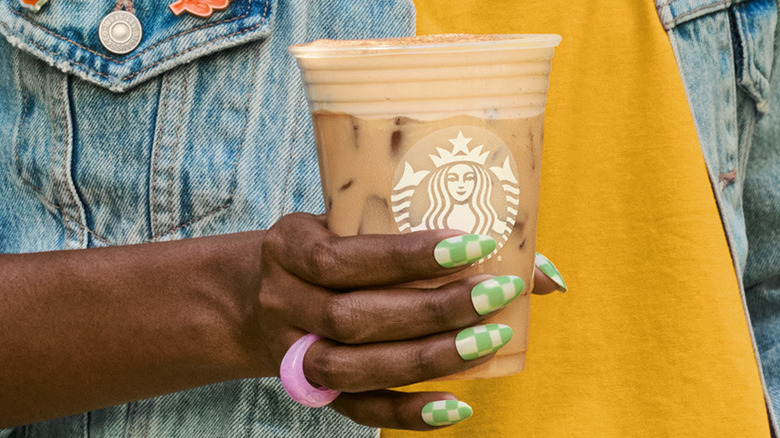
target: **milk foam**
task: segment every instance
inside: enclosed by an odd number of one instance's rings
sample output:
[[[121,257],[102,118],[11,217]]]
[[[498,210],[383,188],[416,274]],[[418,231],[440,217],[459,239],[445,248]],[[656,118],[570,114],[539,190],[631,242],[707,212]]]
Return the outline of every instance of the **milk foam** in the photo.
[[[324,111],[349,114],[367,118],[381,118],[403,116],[427,120],[463,115],[495,119],[532,117],[543,112],[549,80],[550,64],[554,49],[561,39],[556,35],[470,35],[448,34],[381,40],[353,40],[349,41],[323,40],[290,48],[300,65],[311,112]]]

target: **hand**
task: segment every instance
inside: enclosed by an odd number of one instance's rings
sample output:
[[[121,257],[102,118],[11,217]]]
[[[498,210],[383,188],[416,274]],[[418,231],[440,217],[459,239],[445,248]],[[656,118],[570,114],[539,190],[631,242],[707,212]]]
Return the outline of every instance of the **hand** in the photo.
[[[473,286],[491,276],[465,278],[430,291],[396,286],[402,281],[440,277],[463,268],[442,268],[434,259],[434,246],[457,233],[450,231],[431,231],[398,236],[335,237],[326,230],[323,217],[299,214],[285,217],[269,231],[257,231],[146,244],[26,254],[0,254],[0,357],[14,357],[0,369],[0,393],[13,396],[0,397],[0,428],[31,423],[232,379],[278,375],[280,360],[290,345],[307,331],[332,339],[315,343],[306,355],[305,374],[314,382],[345,391],[331,406],[359,422],[374,426],[417,429],[431,428],[421,420],[421,408],[432,400],[455,400],[449,393],[400,394],[381,389],[458,372],[489,360],[491,354],[463,360],[453,344],[455,334],[487,317],[496,309],[471,305],[470,294]],[[545,283],[537,271],[537,287]],[[556,287],[549,281],[543,292]]]
[[[311,382],[344,392],[330,406],[359,423],[377,427],[428,430],[436,427],[423,421],[421,411],[430,401],[457,400],[451,393],[401,393],[384,389],[457,373],[486,362],[508,339],[488,350],[469,355],[457,351],[455,338],[460,332],[493,315],[499,309],[476,309],[470,296],[474,287],[493,276],[480,275],[455,281],[432,290],[398,286],[408,282],[442,277],[464,269],[470,263],[492,251],[490,247],[471,260],[466,260],[455,267],[445,268],[436,261],[433,250],[441,241],[461,234],[451,230],[433,230],[393,236],[373,235],[338,237],[326,230],[324,217],[298,213],[284,217],[267,232],[263,242],[260,286],[255,312],[259,337],[256,354],[264,369],[278,371],[279,363],[290,345],[306,333],[314,333],[327,338],[311,346],[304,359],[304,373]],[[522,281],[514,277],[514,284],[518,294],[523,290]],[[543,282],[542,293],[551,291],[556,285]]]

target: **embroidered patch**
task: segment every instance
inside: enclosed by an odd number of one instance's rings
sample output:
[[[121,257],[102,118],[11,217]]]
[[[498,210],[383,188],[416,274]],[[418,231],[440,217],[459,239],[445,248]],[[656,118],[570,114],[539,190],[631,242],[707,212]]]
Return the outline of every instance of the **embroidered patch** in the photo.
[[[42,7],[42,6],[46,4],[48,0],[20,0],[20,3],[24,8],[29,9],[35,12],[38,12]]]
[[[219,10],[227,8],[229,4],[229,0],[177,0],[176,2],[169,4],[170,10],[177,16],[186,11],[192,14],[200,17],[207,18],[211,16],[214,10]]]

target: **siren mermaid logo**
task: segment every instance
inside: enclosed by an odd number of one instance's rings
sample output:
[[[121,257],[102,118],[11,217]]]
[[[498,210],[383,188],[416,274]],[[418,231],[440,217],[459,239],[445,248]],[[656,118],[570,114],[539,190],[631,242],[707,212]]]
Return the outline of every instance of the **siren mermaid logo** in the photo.
[[[428,229],[456,229],[469,233],[488,235],[496,240],[498,250],[508,238],[517,218],[520,191],[517,176],[517,170],[512,156],[504,142],[494,134],[481,128],[465,126],[458,128],[447,128],[428,135],[413,146],[403,158],[396,170],[391,198],[394,217],[400,231],[405,232]]]

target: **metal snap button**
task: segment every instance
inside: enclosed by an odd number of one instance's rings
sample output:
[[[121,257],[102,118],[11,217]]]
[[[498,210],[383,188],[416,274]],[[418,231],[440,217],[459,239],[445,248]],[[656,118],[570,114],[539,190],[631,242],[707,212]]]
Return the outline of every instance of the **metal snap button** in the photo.
[[[99,26],[99,38],[105,49],[115,54],[125,54],[134,50],[140,42],[142,37],[142,27],[140,22],[134,14],[126,11],[118,10],[110,13],[102,20]]]

